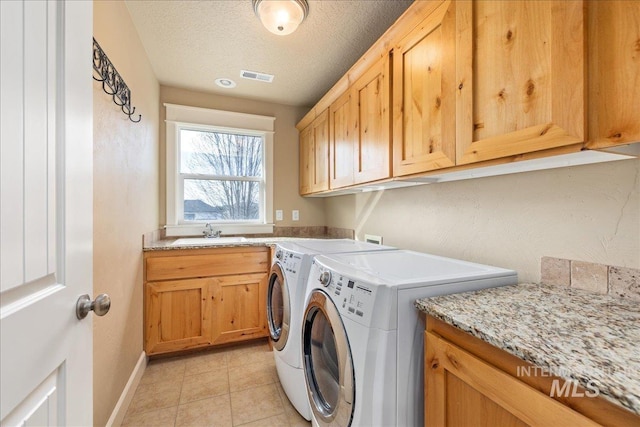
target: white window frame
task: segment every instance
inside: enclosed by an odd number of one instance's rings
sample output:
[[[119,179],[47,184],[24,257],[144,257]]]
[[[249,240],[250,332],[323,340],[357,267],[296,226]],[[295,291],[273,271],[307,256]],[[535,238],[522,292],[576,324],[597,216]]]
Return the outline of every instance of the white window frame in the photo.
[[[265,196],[260,220],[244,221],[215,222],[214,228],[225,234],[273,233],[273,146],[275,117],[264,116],[195,107],[165,103],[166,115],[166,213],[167,223],[165,227],[167,236],[180,236],[201,235],[206,221],[198,222],[184,220],[184,209],[183,188],[184,178],[180,174],[180,158],[179,135],[180,130],[206,130],[261,136],[263,140],[263,155],[264,191],[259,192]]]

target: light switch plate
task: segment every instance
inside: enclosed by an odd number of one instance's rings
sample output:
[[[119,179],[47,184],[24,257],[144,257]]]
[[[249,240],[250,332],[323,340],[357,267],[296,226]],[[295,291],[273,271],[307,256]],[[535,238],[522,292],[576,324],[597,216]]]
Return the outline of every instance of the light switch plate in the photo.
[[[293,210],[292,213],[292,220],[294,221],[298,221],[299,219],[299,210]]]
[[[276,221],[282,221],[283,219],[283,210],[276,210]]]

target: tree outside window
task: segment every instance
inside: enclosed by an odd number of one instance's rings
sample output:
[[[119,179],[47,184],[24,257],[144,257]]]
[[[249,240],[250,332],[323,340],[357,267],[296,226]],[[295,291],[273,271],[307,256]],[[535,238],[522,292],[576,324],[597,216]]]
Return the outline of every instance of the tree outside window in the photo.
[[[261,219],[264,182],[264,142],[261,136],[237,133],[184,129],[180,129],[180,174],[183,179],[184,211],[184,221],[256,221]]]

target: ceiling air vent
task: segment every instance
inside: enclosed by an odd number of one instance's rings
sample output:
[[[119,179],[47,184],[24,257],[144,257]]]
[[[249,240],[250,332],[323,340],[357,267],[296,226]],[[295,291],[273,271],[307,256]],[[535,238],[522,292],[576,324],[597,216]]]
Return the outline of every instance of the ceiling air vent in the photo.
[[[273,81],[274,75],[263,73],[244,70],[241,70],[241,77],[246,79],[262,81],[263,82],[271,83]]]

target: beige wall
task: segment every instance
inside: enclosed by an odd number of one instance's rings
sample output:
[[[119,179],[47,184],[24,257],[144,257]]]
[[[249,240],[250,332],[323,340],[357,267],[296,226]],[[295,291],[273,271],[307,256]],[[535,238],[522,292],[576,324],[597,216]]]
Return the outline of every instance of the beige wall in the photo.
[[[94,317],[94,424],[101,426],[106,424],[142,352],[142,239],[142,234],[158,228],[159,220],[158,203],[158,112],[159,86],[123,1],[96,1],[94,5],[94,36],[122,76],[131,90],[132,104],[143,117],[140,123],[131,123],[99,85],[94,81],[94,295],[105,292],[111,296],[112,304],[110,312],[104,317]]]
[[[640,159],[615,162],[437,184],[326,199],[327,226],[355,228],[358,239],[366,234],[383,235],[385,244],[514,269],[518,272],[520,281],[539,281],[540,257],[549,256],[636,268],[640,268]]]
[[[164,103],[168,103],[252,114],[271,116],[275,117],[274,158],[274,190],[273,217],[275,221],[275,210],[280,209],[284,211],[284,220],[275,222],[277,226],[323,226],[325,222],[323,201],[318,199],[303,198],[298,195],[298,132],[295,125],[309,109],[217,95],[164,86],[160,88],[160,116],[161,120],[160,133],[161,178],[160,189],[160,199],[161,223],[165,224],[165,180],[164,176],[165,164],[165,110]],[[300,211],[300,220],[295,222],[291,220],[291,212],[294,208]]]

